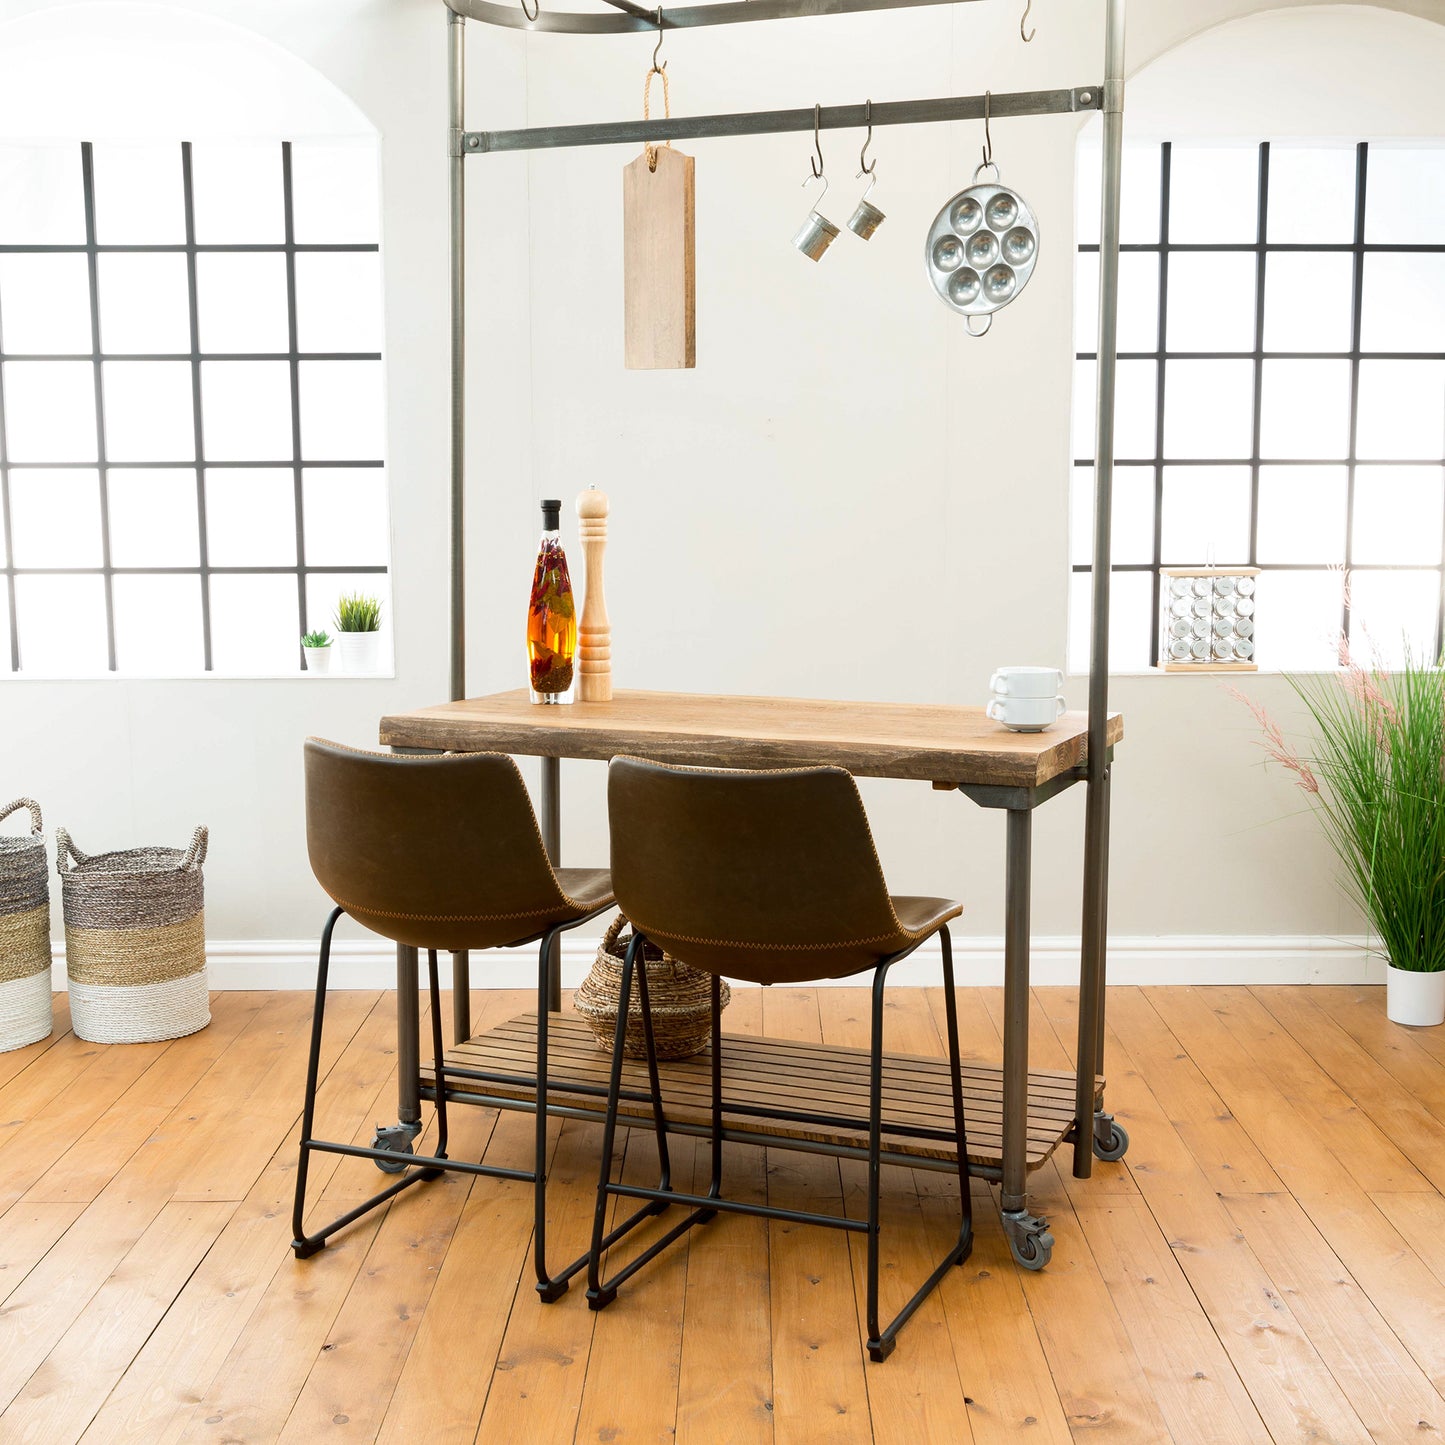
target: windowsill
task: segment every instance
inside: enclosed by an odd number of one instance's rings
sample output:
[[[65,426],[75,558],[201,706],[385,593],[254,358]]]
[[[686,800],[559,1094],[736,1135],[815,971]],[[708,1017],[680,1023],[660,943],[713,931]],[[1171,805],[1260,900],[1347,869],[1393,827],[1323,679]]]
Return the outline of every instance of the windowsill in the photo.
[[[118,683],[259,683],[292,682],[311,684],[373,682],[396,680],[395,670],[361,674],[334,673],[234,674],[209,673],[201,674],[122,674],[109,671],[82,675],[50,675],[19,672],[0,674],[0,687],[7,683],[62,684],[107,682]]]

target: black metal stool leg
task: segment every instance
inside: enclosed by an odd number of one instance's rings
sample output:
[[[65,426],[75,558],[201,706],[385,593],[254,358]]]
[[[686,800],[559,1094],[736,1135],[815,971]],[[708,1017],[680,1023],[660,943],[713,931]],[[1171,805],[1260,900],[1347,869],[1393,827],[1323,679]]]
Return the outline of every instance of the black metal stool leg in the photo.
[[[958,1035],[957,1004],[950,931],[945,924],[940,930],[945,996],[945,1019],[958,1156],[958,1169],[961,1198],[961,1223],[956,1264],[962,1265],[971,1253],[973,1238],[972,1200],[970,1191],[966,1125],[961,1078],[961,1059]]]
[[[443,1038],[440,1005],[437,951],[428,949],[428,977],[431,1019],[431,1029],[434,1058],[435,1107],[437,1119],[438,1135],[435,1157],[447,1158],[448,1129]]]
[[[553,1279],[548,1272],[546,1262],[546,1199],[549,1014],[549,983],[553,933],[549,932],[542,940],[539,951],[537,1005],[538,1023],[534,1147],[534,1264],[537,1291],[543,1303],[553,1303],[567,1292],[570,1276],[580,1265],[580,1260],[560,1277]]]
[[[329,956],[334,927],[345,910],[337,906],[331,913],[324,927],[321,939],[301,1130],[300,1146],[293,1212],[293,1247],[298,1258],[309,1257],[324,1247],[324,1239],[312,1241],[304,1233],[305,1194],[309,1165],[310,1145],[313,1135],[320,1055],[329,969]]]
[[[884,960],[875,971],[872,990],[867,1177],[867,1236],[866,1319],[869,1337],[867,1343],[870,1358],[876,1362],[886,1359],[895,1347],[895,1337],[891,1332],[885,1336],[879,1325],[879,1248],[880,1212],[882,1067],[884,983],[890,963]]]

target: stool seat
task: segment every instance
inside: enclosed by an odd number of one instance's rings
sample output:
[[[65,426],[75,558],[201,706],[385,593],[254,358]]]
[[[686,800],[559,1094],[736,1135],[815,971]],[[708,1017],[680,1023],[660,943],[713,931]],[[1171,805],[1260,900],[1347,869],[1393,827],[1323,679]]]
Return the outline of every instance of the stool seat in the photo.
[[[943,924],[962,915],[962,905],[952,900],[925,896],[908,896],[892,895],[890,900],[898,920],[906,934],[910,935],[909,942],[914,942],[933,933]]]
[[[556,868],[554,872],[558,883],[568,902],[582,912],[590,912],[614,902],[610,869],[572,868]]]

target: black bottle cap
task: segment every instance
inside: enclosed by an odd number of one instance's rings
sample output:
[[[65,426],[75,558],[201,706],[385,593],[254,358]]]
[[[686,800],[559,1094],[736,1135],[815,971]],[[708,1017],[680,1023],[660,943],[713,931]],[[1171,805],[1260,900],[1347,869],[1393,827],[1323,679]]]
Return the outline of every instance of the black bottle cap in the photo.
[[[540,502],[543,515],[544,530],[559,530],[560,520],[561,500],[545,499]]]

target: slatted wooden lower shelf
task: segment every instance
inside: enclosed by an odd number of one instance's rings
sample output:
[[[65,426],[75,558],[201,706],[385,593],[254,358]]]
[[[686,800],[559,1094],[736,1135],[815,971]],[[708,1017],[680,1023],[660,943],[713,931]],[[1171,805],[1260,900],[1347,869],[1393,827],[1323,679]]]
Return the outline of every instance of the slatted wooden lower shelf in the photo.
[[[866,1129],[856,1124],[867,1116],[867,1050],[724,1033],[723,1042],[724,1130],[728,1138],[801,1150],[860,1155],[866,1147]],[[884,1157],[919,1167],[956,1168],[948,1071],[945,1059],[901,1054],[884,1054]],[[602,1117],[611,1062],[581,1018],[553,1014],[549,1030],[549,1110]],[[447,1067],[524,1079],[535,1072],[536,1014],[518,1016],[446,1052]],[[965,1060],[962,1072],[969,1159],[981,1172],[999,1168],[1002,1159],[1002,1069]],[[1027,1168],[1041,1167],[1073,1126],[1075,1076],[1062,1072],[1030,1072],[1027,1123]],[[711,1108],[711,1057],[707,1054],[660,1065],[665,1118],[679,1133],[706,1134]],[[525,1105],[536,1091],[526,1082],[460,1079],[448,1074],[449,1096],[478,1096]],[[645,1063],[627,1059],[623,1070],[621,1114],[631,1120],[651,1120]],[[734,1106],[778,1108],[831,1118],[828,1123],[781,1121],[738,1112]],[[430,1065],[421,1069],[425,1084],[434,1085]],[[1103,1078],[1096,1081],[1096,1097],[1102,1097]]]

